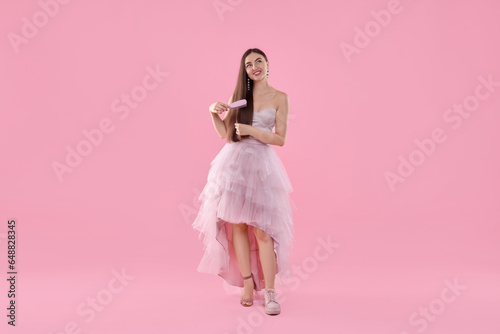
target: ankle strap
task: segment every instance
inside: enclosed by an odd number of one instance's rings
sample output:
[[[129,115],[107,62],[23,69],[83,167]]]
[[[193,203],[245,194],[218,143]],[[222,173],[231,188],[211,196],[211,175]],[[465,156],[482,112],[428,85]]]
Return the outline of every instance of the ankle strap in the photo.
[[[253,273],[252,273],[248,276],[242,278],[244,279],[248,279],[253,277]]]

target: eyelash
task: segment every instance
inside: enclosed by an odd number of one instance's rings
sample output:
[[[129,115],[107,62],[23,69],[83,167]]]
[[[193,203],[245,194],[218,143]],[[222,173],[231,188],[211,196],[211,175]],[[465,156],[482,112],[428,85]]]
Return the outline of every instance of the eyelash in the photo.
[[[259,62],[263,62],[260,60],[256,61]],[[245,65],[248,67],[250,64]]]

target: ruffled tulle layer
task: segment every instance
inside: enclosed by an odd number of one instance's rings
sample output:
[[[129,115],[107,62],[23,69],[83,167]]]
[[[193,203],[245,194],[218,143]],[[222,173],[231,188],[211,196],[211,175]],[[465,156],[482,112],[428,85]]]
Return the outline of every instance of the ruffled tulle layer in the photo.
[[[200,231],[199,238],[203,239],[204,253],[197,270],[203,272],[216,274],[224,278],[230,285],[243,286],[243,281],[232,243],[232,224],[245,223],[249,225],[249,233],[251,268],[256,283],[255,290],[261,290],[264,286],[264,279],[258,251],[258,244],[254,234],[254,227],[263,230],[273,239],[276,258],[277,277],[286,280],[290,277],[290,267],[289,260],[293,239],[292,209],[297,209],[289,196],[293,189],[283,164],[271,146],[250,137],[238,142],[226,143],[211,163],[206,184],[199,197],[200,208],[192,227]]]

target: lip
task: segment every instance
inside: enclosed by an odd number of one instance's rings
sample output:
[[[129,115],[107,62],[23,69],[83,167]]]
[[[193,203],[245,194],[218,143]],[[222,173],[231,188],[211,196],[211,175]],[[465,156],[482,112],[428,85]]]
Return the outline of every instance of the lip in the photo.
[[[253,71],[253,75],[257,76],[261,74],[261,71],[259,70],[254,72]],[[259,74],[256,74],[257,73]]]

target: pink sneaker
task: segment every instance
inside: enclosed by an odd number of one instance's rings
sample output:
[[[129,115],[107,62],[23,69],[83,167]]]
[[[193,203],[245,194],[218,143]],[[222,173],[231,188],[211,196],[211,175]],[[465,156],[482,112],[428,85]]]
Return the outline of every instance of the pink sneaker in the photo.
[[[276,315],[280,314],[280,304],[278,303],[275,289],[265,289],[265,313],[269,315]]]

